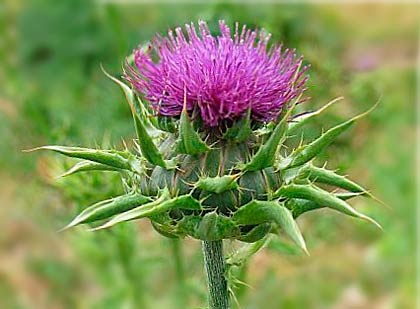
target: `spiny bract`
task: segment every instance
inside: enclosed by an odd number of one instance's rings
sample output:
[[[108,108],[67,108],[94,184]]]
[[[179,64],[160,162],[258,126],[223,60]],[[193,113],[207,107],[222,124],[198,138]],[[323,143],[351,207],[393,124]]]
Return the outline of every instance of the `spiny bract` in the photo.
[[[197,36],[193,25],[187,27],[189,42],[178,28],[176,38],[170,33],[170,39],[159,39],[154,43],[161,61],[154,63],[143,51],[135,53],[138,72],[127,62],[125,76],[133,88],[106,73],[123,91],[130,106],[138,139],[134,150],[100,150],[74,147],[46,146],[36,149],[46,149],[83,160],[75,165],[65,176],[86,171],[111,171],[120,173],[126,190],[125,195],[96,203],[82,211],[67,227],[99,221],[103,224],[94,229],[106,228],[122,222],[148,217],[156,230],[168,238],[189,236],[202,240],[235,239],[246,242],[257,242],[269,233],[284,232],[305,252],[306,246],[295,219],[307,211],[327,207],[351,216],[377,223],[350,206],[345,200],[360,195],[370,195],[361,186],[327,169],[314,166],[312,160],[339,135],[352,125],[361,115],[335,126],[310,143],[288,151],[282,147],[288,137],[297,134],[300,128],[327,108],[332,102],[317,111],[292,116],[293,108],[300,100],[305,79],[299,71],[301,61],[275,47],[267,54],[266,49],[268,36],[261,33],[259,43],[255,44],[257,33],[244,29],[238,34],[237,26],[233,40],[226,25],[221,21],[221,35],[215,38],[209,32],[204,23],[200,23],[201,39]],[[242,72],[238,80],[229,75],[233,80],[222,82],[211,74],[228,72],[232,70]],[[345,193],[330,193],[316,186],[317,182],[327,184],[349,191]],[[219,84],[221,93],[211,99],[204,98],[215,91]],[[264,75],[259,66],[270,68],[270,75]],[[244,92],[240,92],[241,81],[246,83]],[[152,103],[143,103],[144,97]],[[256,59],[257,67],[251,62]]]

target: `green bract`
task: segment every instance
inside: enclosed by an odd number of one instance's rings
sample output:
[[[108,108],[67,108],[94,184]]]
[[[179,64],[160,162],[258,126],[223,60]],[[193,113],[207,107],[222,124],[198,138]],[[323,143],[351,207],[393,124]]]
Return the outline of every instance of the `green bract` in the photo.
[[[369,221],[379,226],[375,221],[351,207],[345,200],[360,195],[370,195],[364,188],[352,181],[330,170],[312,165],[313,159],[338,136],[363,115],[357,116],[328,130],[312,142],[289,151],[288,156],[280,155],[280,150],[287,151],[282,146],[289,136],[298,134],[300,128],[327,108],[332,102],[318,111],[295,117],[291,116],[294,105],[285,110],[276,121],[264,124],[254,124],[250,118],[250,111],[227,128],[207,130],[200,129],[199,119],[188,113],[185,107],[180,117],[174,118],[153,115],[147,107],[126,84],[106,74],[121,87],[131,108],[137,135],[136,148],[130,151],[104,150],[57,146],[38,147],[82,160],[62,176],[67,176],[80,172],[97,171],[120,172],[127,194],[94,204],[78,215],[67,227],[99,221],[94,230],[110,227],[118,223],[145,218],[150,219],[154,228],[163,235],[169,237],[179,237],[190,236],[201,240],[212,241],[224,239],[234,239],[251,243],[261,240],[271,232],[282,231],[306,253],[306,245],[295,219],[306,212],[324,207],[338,211],[344,214]],[[328,192],[316,186],[317,182],[347,190],[342,193]]]

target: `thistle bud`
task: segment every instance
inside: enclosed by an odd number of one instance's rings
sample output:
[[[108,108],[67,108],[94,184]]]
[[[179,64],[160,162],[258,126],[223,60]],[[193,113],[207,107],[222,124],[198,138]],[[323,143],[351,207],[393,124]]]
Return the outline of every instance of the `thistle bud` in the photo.
[[[335,126],[307,145],[301,145],[296,149],[283,149],[283,144],[302,127],[312,119],[319,116],[330,104],[317,111],[293,117],[294,106],[304,100],[307,67],[302,65],[303,59],[292,50],[276,45],[267,50],[269,35],[263,31],[252,31],[243,26],[241,32],[237,23],[233,34],[224,22],[220,21],[220,35],[212,36],[205,22],[200,21],[197,29],[193,23],[185,26],[185,33],[180,27],[166,37],[156,37],[147,51],[140,48],[134,51],[134,63],[126,62],[123,77],[127,84],[107,74],[123,90],[133,115],[137,149],[121,151],[48,146],[41,148],[84,160],[69,171],[67,175],[82,171],[105,170],[120,173],[130,192],[114,199],[100,202],[86,209],[70,223],[68,227],[97,221],[99,225],[95,229],[107,228],[122,222],[149,218],[157,231],[166,237],[181,237],[188,236],[207,241],[234,239],[250,243],[259,241],[269,233],[282,231],[306,253],[306,245],[295,219],[306,211],[327,207],[353,217],[367,220],[376,224],[374,220],[353,209],[345,200],[366,192],[362,187],[331,171],[312,166],[311,161],[340,134],[350,127],[359,117]],[[349,191],[349,195],[331,193],[316,187],[317,182],[333,185]]]

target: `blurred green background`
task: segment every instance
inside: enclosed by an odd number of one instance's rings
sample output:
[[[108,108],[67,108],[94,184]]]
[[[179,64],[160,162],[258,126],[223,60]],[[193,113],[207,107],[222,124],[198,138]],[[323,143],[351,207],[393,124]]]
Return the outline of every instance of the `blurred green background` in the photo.
[[[64,233],[56,233],[80,208],[100,199],[118,194],[121,190],[117,176],[110,174],[81,175],[66,179],[55,179],[70,162],[56,156],[42,153],[23,154],[20,150],[46,144],[121,146],[123,140],[129,141],[134,137],[129,110],[118,88],[109,81],[100,70],[101,63],[114,75],[120,75],[122,61],[138,44],[146,42],[157,32],[164,33],[170,27],[205,18],[214,30],[219,19],[267,28],[273,35],[273,39],[298,50],[312,66],[308,94],[312,99],[301,108],[308,109],[317,108],[334,98],[343,95],[346,99],[333,107],[304,132],[309,141],[325,128],[367,109],[380,99],[379,107],[338,140],[323,156],[330,168],[337,168],[368,188],[392,208],[387,208],[371,200],[360,198],[352,204],[383,224],[382,232],[367,224],[327,210],[302,216],[298,222],[304,232],[311,256],[303,256],[287,242],[275,241],[251,260],[244,279],[250,286],[239,289],[238,296],[242,308],[414,308],[416,299],[415,279],[416,223],[415,153],[416,115],[415,97],[419,26],[419,5],[375,4],[312,4],[161,4],[76,1],[39,1],[3,0],[0,7],[0,308],[200,308],[205,304],[205,287],[199,242],[189,239],[177,244],[161,238],[147,222],[123,224],[111,230],[92,233],[81,227]],[[227,242],[227,252],[236,245]]]

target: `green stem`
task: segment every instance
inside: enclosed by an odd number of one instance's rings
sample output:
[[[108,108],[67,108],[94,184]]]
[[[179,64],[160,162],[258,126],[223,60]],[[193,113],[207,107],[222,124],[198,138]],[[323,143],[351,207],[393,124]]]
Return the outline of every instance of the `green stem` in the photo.
[[[186,308],[187,300],[187,289],[185,277],[185,269],[184,265],[182,248],[180,239],[171,239],[170,241],[172,249],[172,253],[174,260],[175,271],[177,288],[177,295],[176,299],[178,308],[182,308],[182,309]]]
[[[229,309],[229,296],[225,274],[226,268],[225,262],[223,254],[223,244],[222,239],[218,241],[203,241],[202,244],[204,257],[205,267],[207,278],[209,294],[209,309]]]

